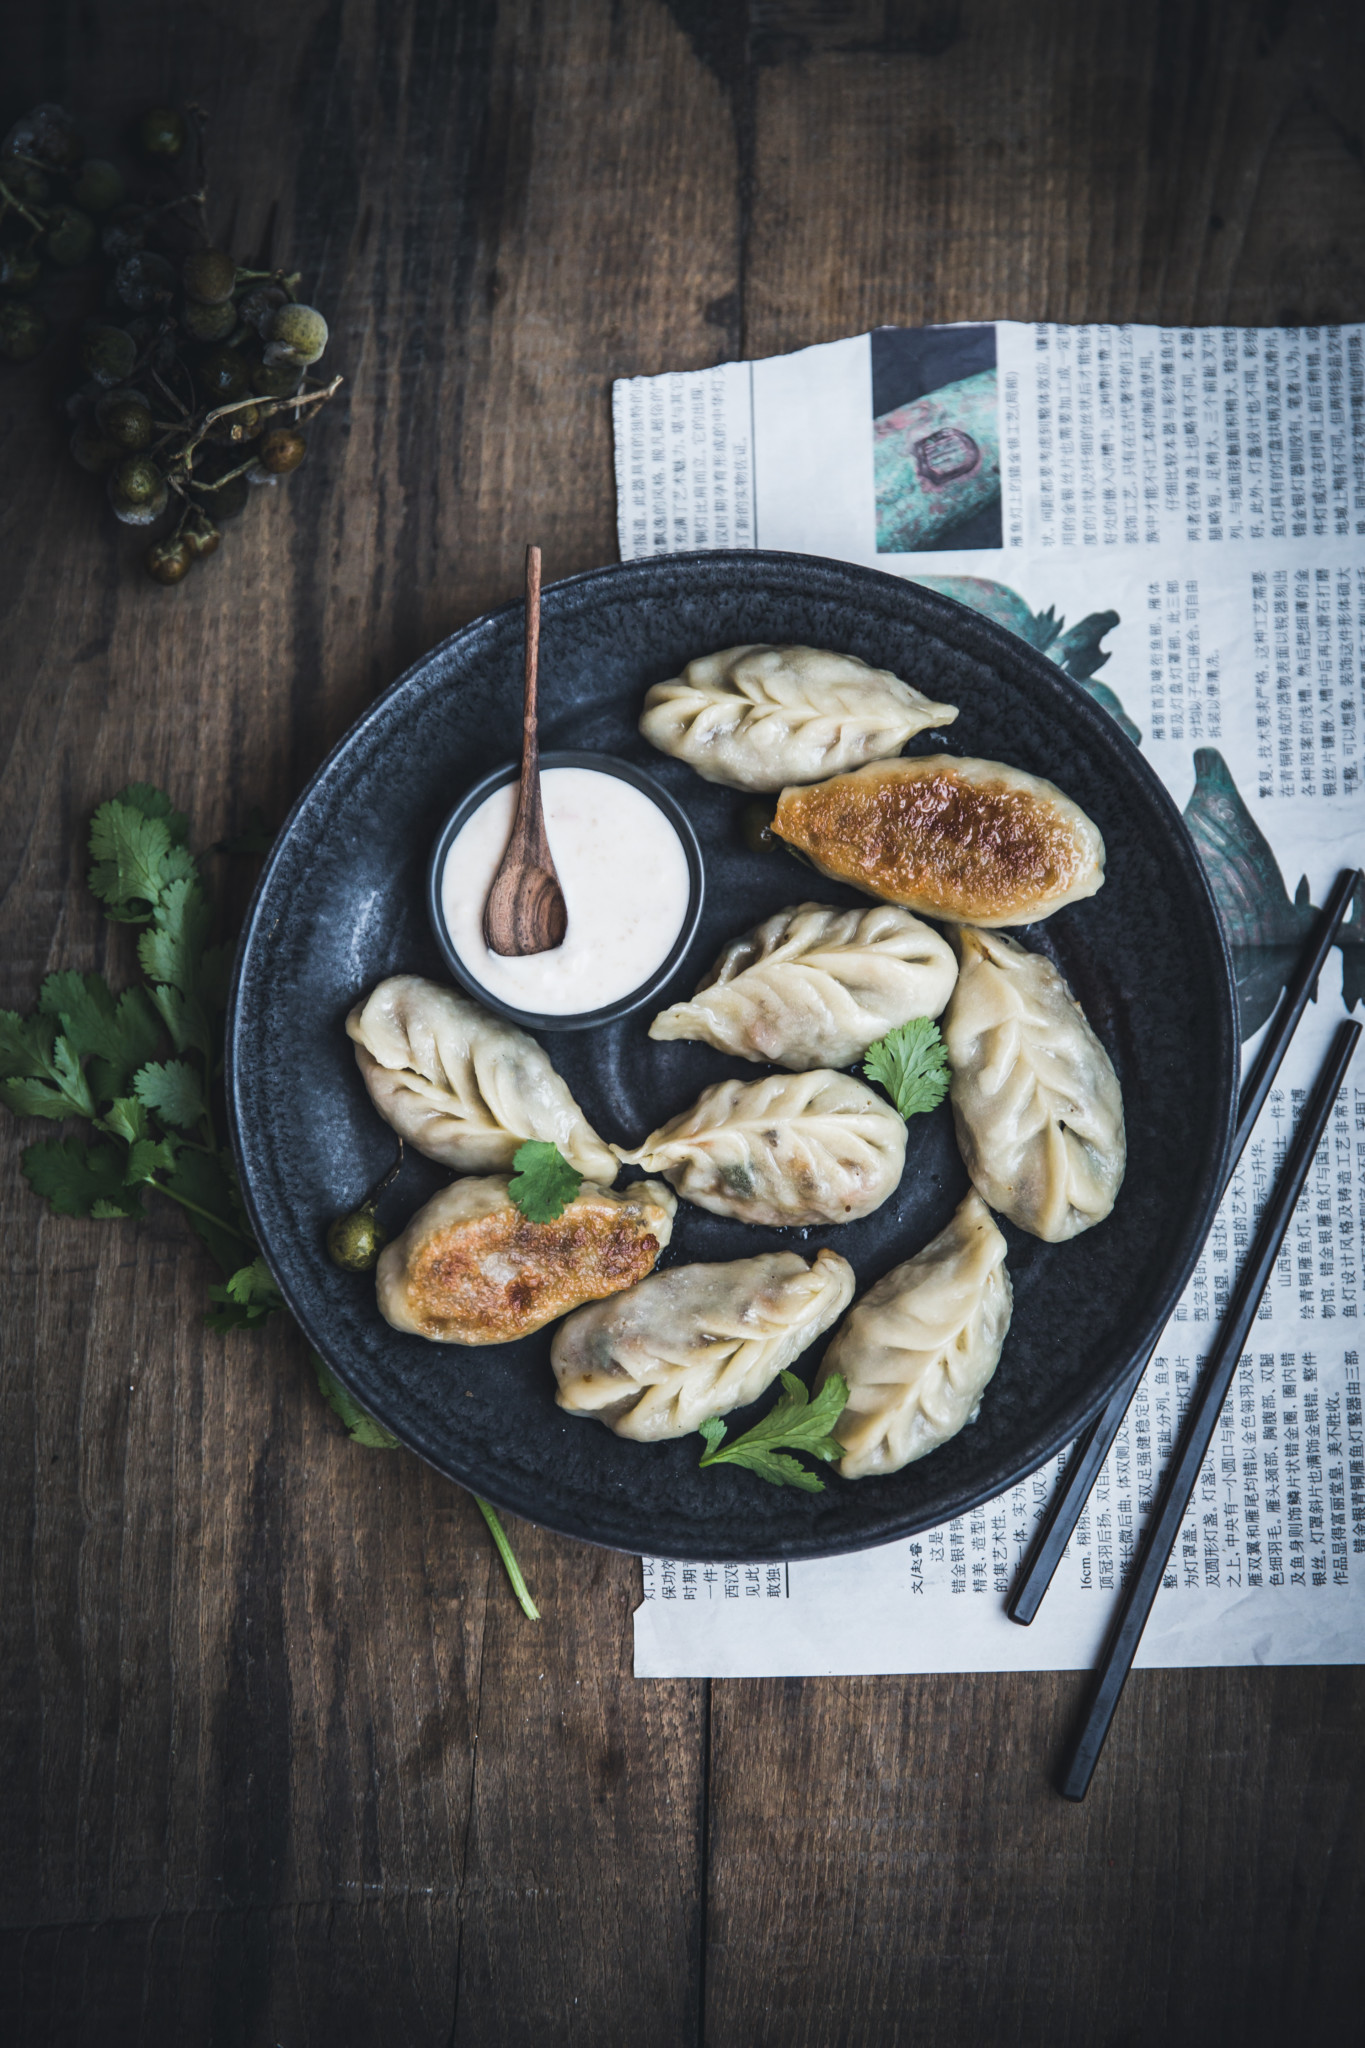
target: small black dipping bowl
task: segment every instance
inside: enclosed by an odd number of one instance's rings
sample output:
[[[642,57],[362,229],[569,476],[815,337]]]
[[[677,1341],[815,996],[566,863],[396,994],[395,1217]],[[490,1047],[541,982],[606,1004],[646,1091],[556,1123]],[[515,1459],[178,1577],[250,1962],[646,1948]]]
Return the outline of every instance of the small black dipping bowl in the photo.
[[[443,914],[441,881],[446,857],[459,831],[494,791],[518,779],[518,763],[507,763],[486,775],[465,794],[445,822],[435,844],[427,872],[427,905],[432,931],[445,962],[460,986],[486,1007],[530,1031],[575,1031],[614,1022],[650,1002],[677,971],[695,936],[704,903],[704,873],[699,842],[691,822],[676,800],[647,774],[621,758],[585,750],[557,750],[540,755],[541,771],[574,766],[614,776],[638,789],[654,803],[675,830],[683,846],[689,873],[689,906],[674,946],[650,977],[617,1002],[585,1013],[543,1014],[517,1009],[492,993],[470,972],[454,945]]]

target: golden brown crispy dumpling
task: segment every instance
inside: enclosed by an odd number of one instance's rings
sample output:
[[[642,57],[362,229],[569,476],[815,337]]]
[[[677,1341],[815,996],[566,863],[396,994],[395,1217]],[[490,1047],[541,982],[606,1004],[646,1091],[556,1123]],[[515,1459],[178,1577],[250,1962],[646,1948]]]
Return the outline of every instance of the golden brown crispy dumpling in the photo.
[[[1082,810],[1050,782],[998,762],[931,755],[878,762],[809,787],[783,789],[772,831],[808,856],[820,872],[923,915],[985,927],[1017,925],[1039,921],[1067,904],[1095,894],[1104,881],[1104,846],[1099,830]]]
[[[640,1181],[617,1193],[587,1181],[557,1219],[541,1223],[526,1220],[508,1197],[508,1176],[458,1179],[419,1210],[402,1234],[381,1253],[376,1273],[378,1306],[392,1327],[443,1343],[494,1345],[527,1335],[581,1304],[617,1293],[648,1275],[670,1239],[677,1198],[658,1181]]]

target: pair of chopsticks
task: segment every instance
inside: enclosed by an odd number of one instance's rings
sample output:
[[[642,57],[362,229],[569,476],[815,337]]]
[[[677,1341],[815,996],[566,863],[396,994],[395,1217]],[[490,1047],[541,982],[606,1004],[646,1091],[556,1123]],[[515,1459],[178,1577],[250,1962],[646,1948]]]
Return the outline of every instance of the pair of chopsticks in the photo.
[[[1336,1034],[1275,1184],[1212,1349],[1202,1367],[1181,1432],[1135,1555],[1081,1716],[1066,1751],[1057,1785],[1063,1796],[1078,1801],[1085,1796],[1248,1335],[1360,1035],[1361,1025],[1346,1019]],[[1035,1616],[1151,1358],[1149,1354],[1119,1388],[1073,1451],[1006,1607],[1010,1618],[1026,1626]],[[1342,871],[1329,897],[1313,940],[1295,970],[1240,1097],[1227,1177],[1229,1183],[1362,879],[1360,870]]]

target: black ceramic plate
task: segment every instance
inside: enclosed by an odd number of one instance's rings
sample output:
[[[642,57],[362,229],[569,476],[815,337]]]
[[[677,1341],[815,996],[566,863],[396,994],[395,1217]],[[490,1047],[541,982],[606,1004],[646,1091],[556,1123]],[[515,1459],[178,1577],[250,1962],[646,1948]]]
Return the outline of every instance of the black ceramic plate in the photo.
[[[427,918],[423,879],[433,839],[462,790],[516,751],[519,740],[523,611],[512,604],[459,632],[383,696],[334,750],[295,807],[266,865],[240,949],[229,1024],[227,1082],[244,1193],[265,1256],[307,1337],[362,1403],[432,1464],[497,1503],[579,1539],[697,1560],[803,1558],[856,1549],[930,1527],[1005,1489],[1074,1437],[1156,1337],[1190,1273],[1220,1191],[1238,1068],[1233,989],[1222,931],[1196,854],[1171,799],[1119,727],[1048,659],[957,603],[891,576],[809,557],[732,552],[657,559],[594,572],[545,591],[541,648],[542,747],[609,751],[645,766],[689,810],[707,857],[706,906],[698,936],[659,1006],[688,992],[724,941],[787,903],[865,901],[780,854],[750,853],[739,831],[744,796],[714,787],[646,746],[635,727],[643,692],[697,654],[745,641],[797,642],[839,649],[890,669],[962,712],[946,735],[912,743],[1002,760],[1055,781],[1097,821],[1108,851],[1102,892],[1020,935],[1055,956],[1112,1056],[1124,1090],[1128,1173],[1112,1217],[1072,1242],[1050,1247],[1005,1225],[1015,1297],[1014,1322],[976,1425],[897,1475],[848,1483],[831,1474],[823,1495],[775,1488],[730,1467],[698,1472],[699,1438],[643,1447],[555,1408],[548,1333],[497,1348],[444,1348],[392,1331],[377,1314],[372,1281],[337,1271],[323,1251],[326,1222],[353,1204],[393,1156],[393,1136],[370,1106],[342,1026],[349,1007],[383,977],[404,970],[446,980]],[[966,1188],[947,1105],[910,1123],[907,1165],[898,1193],[865,1221],[817,1232],[757,1230],[680,1203],[666,1265],[828,1243],[851,1259],[863,1288],[942,1229]],[[594,1031],[543,1034],[543,1042],[597,1130],[631,1146],[715,1079],[765,1071],[698,1045],[651,1043],[646,1010]],[[394,1230],[450,1176],[412,1153],[380,1214]]]

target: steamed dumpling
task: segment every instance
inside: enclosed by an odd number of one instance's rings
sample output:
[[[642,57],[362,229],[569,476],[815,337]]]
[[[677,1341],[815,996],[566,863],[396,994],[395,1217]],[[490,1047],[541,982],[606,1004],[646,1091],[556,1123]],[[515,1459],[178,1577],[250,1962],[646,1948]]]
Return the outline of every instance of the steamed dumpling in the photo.
[[[795,1070],[852,1065],[884,1033],[914,1018],[939,1016],[952,990],[958,972],[951,949],[943,939],[907,911],[890,906],[849,910],[808,902],[781,911],[726,947],[690,1002],[676,1003],[653,1019],[649,1035],[656,1040],[696,1039],[746,1059],[775,1063]]]
[[[648,1275],[670,1240],[676,1198],[657,1181],[636,1182],[620,1194],[586,1181],[557,1219],[541,1223],[528,1221],[509,1199],[507,1175],[458,1179],[419,1210],[402,1234],[382,1251],[375,1274],[379,1311],[394,1328],[443,1343],[490,1346],[525,1336],[581,1304],[620,1292]]]
[[[1126,1145],[1121,1089],[1108,1056],[1054,963],[1005,936],[965,927],[953,935],[961,970],[942,1028],[952,1072],[951,1098],[961,1153],[973,1183],[992,1207],[1038,1238],[1059,1243],[1102,1221],[1111,1212],[1126,1169]]]
[[[903,1170],[907,1128],[896,1110],[850,1075],[819,1069],[809,1073],[773,1075],[748,1083],[731,1080],[708,1087],[693,1105],[652,1134],[636,1152],[616,1148],[620,1159],[662,1174],[684,1198],[715,1213],[774,1227],[844,1223],[871,1213],[894,1192]]]
[[[852,1298],[855,1282],[852,1266],[838,1254],[822,1248],[811,1265],[794,1252],[771,1253],[726,1263],[688,1265],[657,1273],[615,1298],[577,1310],[556,1332],[551,1351],[559,1406],[570,1413],[597,1417],[621,1436],[647,1442],[690,1434],[704,1419],[753,1402],[838,1316]]]
[[[816,1383],[819,1387],[835,1370],[844,1376],[850,1395],[832,1432],[846,1450],[836,1469],[848,1480],[888,1474],[929,1453],[975,1419],[983,1391],[996,1368],[1012,1314],[1012,1289],[1005,1264],[1006,1242],[978,1194],[966,1196],[946,1229],[915,1256],[886,1275],[855,1304],[827,1348]]]
[[[874,668],[855,657],[807,647],[754,644],[730,648],[689,662],[680,677],[653,686],[647,694],[639,730],[654,747],[686,762],[708,781],[747,791],[776,791],[787,784],[810,782],[899,752],[909,738],[928,727],[947,725],[958,717],[957,708],[932,701],[888,671]]]
[[[619,1171],[612,1151],[596,1134],[536,1039],[472,1001],[420,977],[400,974],[381,983],[347,1016],[346,1025],[367,1090],[380,1114],[419,1152],[462,1173],[510,1168],[517,1148],[529,1138],[552,1142],[579,1173],[610,1186]]]
[[[995,761],[955,758],[937,753],[883,762],[810,786],[783,789],[771,830],[808,856],[820,872],[924,915],[988,928],[1040,921],[1068,904],[1096,894],[1104,879],[1105,846],[1095,823],[1053,783]]]

